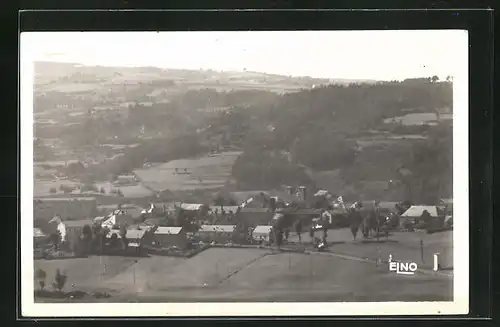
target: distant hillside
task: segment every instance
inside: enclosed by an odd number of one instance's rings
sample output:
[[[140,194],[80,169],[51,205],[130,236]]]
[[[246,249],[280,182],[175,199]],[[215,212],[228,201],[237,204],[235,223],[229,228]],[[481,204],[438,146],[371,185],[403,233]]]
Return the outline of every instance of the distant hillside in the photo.
[[[282,88],[284,92],[321,85],[334,83],[343,84],[362,82],[366,83],[375,82],[369,80],[323,79],[308,77],[294,77],[248,71],[238,72],[202,70],[166,69],[151,67],[120,67],[88,66],[71,63],[41,62],[35,62],[35,84],[38,92],[55,91],[66,92],[85,91],[94,88],[101,88],[105,85],[120,84],[136,84],[161,81],[173,82],[178,86],[210,87],[219,88],[226,86],[248,89],[261,89],[266,87],[278,89]],[[78,87],[71,87],[70,84],[78,84]]]

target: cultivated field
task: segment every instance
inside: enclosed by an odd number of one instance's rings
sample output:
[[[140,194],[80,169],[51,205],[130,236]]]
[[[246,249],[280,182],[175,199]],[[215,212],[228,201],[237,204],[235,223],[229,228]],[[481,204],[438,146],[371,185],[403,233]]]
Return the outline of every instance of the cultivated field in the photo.
[[[233,151],[235,152],[224,152],[214,156],[206,156],[199,158],[185,159],[175,160],[146,169],[137,169],[134,172],[147,187],[156,191],[168,189],[173,191],[180,190],[206,189],[222,187],[231,176],[232,167],[235,161],[242,152]],[[177,167],[178,172],[174,171]]]
[[[35,269],[40,267],[47,271],[49,280],[53,275],[57,267],[63,268],[68,275],[67,285],[75,284],[75,288],[86,291],[107,291],[113,296],[106,301],[120,302],[203,301],[417,301],[443,301],[452,300],[452,276],[432,273],[426,274],[419,273],[409,276],[402,276],[388,271],[388,265],[371,263],[327,255],[291,253],[274,253],[270,250],[260,249],[247,249],[211,248],[189,259],[155,256],[144,258],[93,257],[89,258],[46,261],[35,261]],[[351,250],[362,254],[361,248],[375,248],[373,244],[351,245]]]

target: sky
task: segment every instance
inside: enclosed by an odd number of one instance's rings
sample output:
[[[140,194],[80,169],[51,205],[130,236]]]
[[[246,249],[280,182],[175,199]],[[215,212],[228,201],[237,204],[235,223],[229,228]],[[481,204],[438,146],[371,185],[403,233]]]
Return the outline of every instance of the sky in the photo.
[[[437,76],[442,80],[458,71],[457,51],[467,51],[467,32],[458,30],[394,31],[267,31],[211,32],[33,32],[21,34],[21,53],[32,60],[81,63],[87,65],[118,66],[151,66],[163,68],[192,69],[210,69],[222,71],[253,71],[284,75],[329,78],[399,80],[407,78]]]

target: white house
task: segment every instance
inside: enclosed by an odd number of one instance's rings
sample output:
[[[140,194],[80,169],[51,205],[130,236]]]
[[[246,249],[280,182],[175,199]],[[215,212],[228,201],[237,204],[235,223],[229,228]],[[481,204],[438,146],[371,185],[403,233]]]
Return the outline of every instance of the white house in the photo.
[[[272,226],[262,225],[256,226],[252,233],[252,238],[257,241],[260,242],[270,242],[272,230]]]

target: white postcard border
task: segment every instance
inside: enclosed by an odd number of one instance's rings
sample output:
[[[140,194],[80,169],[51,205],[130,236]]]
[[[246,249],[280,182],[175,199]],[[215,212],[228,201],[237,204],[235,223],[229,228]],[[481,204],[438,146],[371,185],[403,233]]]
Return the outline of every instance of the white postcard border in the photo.
[[[112,316],[245,316],[293,316],[326,315],[330,316],[347,315],[359,316],[368,315],[430,315],[467,314],[469,309],[469,241],[469,208],[468,125],[468,32],[463,30],[449,30],[449,37],[456,39],[456,56],[449,59],[454,61],[456,69],[453,75],[454,88],[453,93],[453,168],[454,216],[453,254],[454,258],[454,302],[406,302],[320,303],[301,302],[289,303],[180,303],[94,303],[62,304],[34,303],[33,254],[33,141],[33,91],[34,79],[32,51],[30,50],[31,42],[40,32],[21,33],[20,61],[21,73],[21,107],[21,213],[20,221],[22,245],[21,250],[21,314],[26,317],[78,317],[95,316],[99,317]]]

